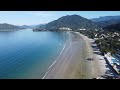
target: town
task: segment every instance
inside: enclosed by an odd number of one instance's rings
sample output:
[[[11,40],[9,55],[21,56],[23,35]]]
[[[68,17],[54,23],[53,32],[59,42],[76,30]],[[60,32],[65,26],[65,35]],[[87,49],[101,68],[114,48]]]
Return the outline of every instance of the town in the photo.
[[[107,60],[107,62],[119,76],[120,74],[120,33],[119,31],[115,32],[114,30],[114,32],[108,31],[106,31],[102,29],[100,31],[96,29],[94,30],[90,30],[82,29],[77,32],[79,32],[88,37],[94,40],[94,44],[93,42],[92,47],[97,47],[96,51],[99,50],[100,50],[100,53],[99,54],[103,55],[105,60]]]

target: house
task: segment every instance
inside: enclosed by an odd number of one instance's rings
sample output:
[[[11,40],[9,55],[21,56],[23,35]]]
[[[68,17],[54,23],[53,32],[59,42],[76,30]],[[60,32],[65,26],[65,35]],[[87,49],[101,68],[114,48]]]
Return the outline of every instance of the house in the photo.
[[[63,30],[71,31],[72,29],[67,27],[63,27],[58,29]]]
[[[79,28],[76,30],[81,31],[85,31],[87,29],[83,28]]]

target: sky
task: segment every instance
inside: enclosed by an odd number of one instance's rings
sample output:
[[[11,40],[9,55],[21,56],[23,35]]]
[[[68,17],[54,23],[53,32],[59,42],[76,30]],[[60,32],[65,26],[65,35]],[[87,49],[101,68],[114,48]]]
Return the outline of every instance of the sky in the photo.
[[[89,19],[92,18],[97,18],[101,16],[113,16],[120,15],[120,11],[0,11],[0,23],[6,23],[16,25],[31,25],[44,24],[54,20],[58,20],[57,19],[63,16],[76,14]]]

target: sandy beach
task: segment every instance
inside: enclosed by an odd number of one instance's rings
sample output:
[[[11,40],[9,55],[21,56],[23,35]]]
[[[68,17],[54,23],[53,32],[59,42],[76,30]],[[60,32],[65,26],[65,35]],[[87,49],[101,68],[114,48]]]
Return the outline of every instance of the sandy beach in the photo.
[[[85,36],[81,34],[80,34],[77,32],[70,32],[70,37],[60,54],[56,61],[51,65],[46,73],[42,79],[90,79],[98,77],[99,75],[103,75],[104,74],[106,70],[106,65],[105,67],[106,62],[104,60],[100,60],[98,59],[103,58],[102,56],[94,54],[91,45],[90,47],[91,40]],[[90,57],[93,57],[94,59],[93,61],[85,60]]]

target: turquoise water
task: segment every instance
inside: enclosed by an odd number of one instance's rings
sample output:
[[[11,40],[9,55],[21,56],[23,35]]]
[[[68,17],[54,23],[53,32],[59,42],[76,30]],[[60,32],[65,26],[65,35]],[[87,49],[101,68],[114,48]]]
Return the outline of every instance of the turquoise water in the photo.
[[[48,69],[48,67],[52,64],[59,54],[62,49],[64,45],[66,40],[67,40],[67,36],[66,32],[48,32],[50,31],[44,32],[33,32],[32,30],[28,29],[24,30],[23,30],[11,32],[0,32],[0,79],[17,79],[38,78],[42,78]]]

